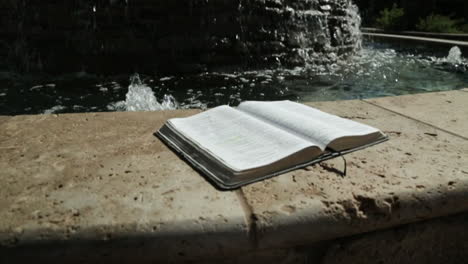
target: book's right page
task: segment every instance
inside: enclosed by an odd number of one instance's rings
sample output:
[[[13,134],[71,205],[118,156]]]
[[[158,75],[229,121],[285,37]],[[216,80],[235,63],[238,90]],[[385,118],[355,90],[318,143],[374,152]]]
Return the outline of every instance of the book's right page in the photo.
[[[254,101],[248,101],[240,104],[238,109],[281,127],[287,131],[312,142],[317,145],[323,150],[328,147],[336,151],[340,151],[357,147],[370,143],[385,136],[379,130],[370,126],[347,119],[336,116],[305,105],[289,101],[262,102]]]

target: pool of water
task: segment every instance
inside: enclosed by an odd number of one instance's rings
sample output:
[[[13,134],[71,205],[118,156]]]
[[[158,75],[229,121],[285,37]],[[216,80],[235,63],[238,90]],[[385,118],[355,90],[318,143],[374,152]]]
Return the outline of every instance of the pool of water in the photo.
[[[245,100],[275,100],[316,101],[354,99],[458,89],[468,87],[468,61],[461,56],[455,47],[448,57],[450,47],[436,51],[411,47],[379,43],[365,42],[362,50],[352,58],[329,65],[313,65],[292,69],[281,68],[241,71],[217,72],[175,76],[165,76],[140,74],[139,78],[133,75],[101,76],[81,72],[57,76],[41,75],[21,75],[8,72],[0,72],[0,115],[113,111],[146,109],[150,110],[184,108],[205,108],[223,104],[236,105]]]

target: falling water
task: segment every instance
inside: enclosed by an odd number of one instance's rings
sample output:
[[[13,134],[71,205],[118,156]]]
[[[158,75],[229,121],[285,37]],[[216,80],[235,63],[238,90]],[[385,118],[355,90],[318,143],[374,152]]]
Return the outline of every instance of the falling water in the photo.
[[[348,29],[350,33],[350,42],[355,44],[354,45],[354,51],[359,51],[362,47],[362,42],[361,21],[361,17],[360,15],[358,6],[354,4],[351,2],[349,2],[349,7],[346,9],[347,13],[347,17],[348,19],[346,21]]]

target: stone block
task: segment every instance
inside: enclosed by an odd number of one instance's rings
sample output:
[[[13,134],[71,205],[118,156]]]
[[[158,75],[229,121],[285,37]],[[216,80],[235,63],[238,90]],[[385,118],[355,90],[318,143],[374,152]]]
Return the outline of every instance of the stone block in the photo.
[[[190,260],[212,256],[221,256],[249,250],[251,246],[244,212],[235,192],[219,192],[186,163],[180,159],[158,139],[153,134],[168,118],[187,116],[197,112],[197,110],[185,111],[79,114],[1,117],[0,134],[0,193],[0,255],[15,260],[54,260],[58,256],[64,261],[116,261],[131,262],[136,259],[144,263],[159,260]]]
[[[337,103],[311,103],[316,107],[325,111],[379,128],[390,137],[389,141],[345,156],[347,164],[347,176],[342,176],[344,161],[338,158],[247,186],[242,189],[256,222],[256,240],[260,248],[273,248],[288,245],[302,245],[376,230],[467,210],[468,188],[468,146],[467,141],[435,128],[361,101],[341,101]]]
[[[466,107],[452,107],[455,105],[463,106],[468,102],[468,93],[461,91],[451,91],[449,92],[442,92],[421,94],[379,98],[375,99],[367,99],[366,101],[376,105],[390,110],[405,116],[418,120],[468,139],[468,108]]]
[[[464,263],[468,257],[468,232],[464,231],[468,222],[468,215],[465,213],[412,224],[387,230],[366,234],[359,235],[355,237],[344,239],[331,245],[321,260],[323,264],[344,263],[397,263],[406,264],[423,263],[428,264],[451,263]]]

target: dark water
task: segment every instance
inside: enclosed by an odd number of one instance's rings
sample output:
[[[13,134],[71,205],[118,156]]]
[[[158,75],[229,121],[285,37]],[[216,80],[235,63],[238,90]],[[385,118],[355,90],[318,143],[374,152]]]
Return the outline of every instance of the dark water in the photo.
[[[172,95],[178,103],[178,108],[202,108],[225,104],[236,105],[245,100],[278,100],[315,101],[352,99],[458,89],[468,87],[467,61],[462,58],[455,61],[446,59],[450,49],[430,50],[423,48],[377,43],[367,43],[359,54],[348,60],[325,66],[309,66],[292,69],[277,68],[273,70],[269,69],[253,70],[238,72],[216,72],[177,76],[140,75],[144,84],[152,89],[157,99],[161,102],[165,95]],[[103,76],[81,72],[58,76],[40,75],[21,75],[8,72],[0,72],[0,115],[113,111],[126,109],[126,96],[130,82],[129,78],[132,74],[116,76]],[[138,100],[146,100],[144,96]]]

